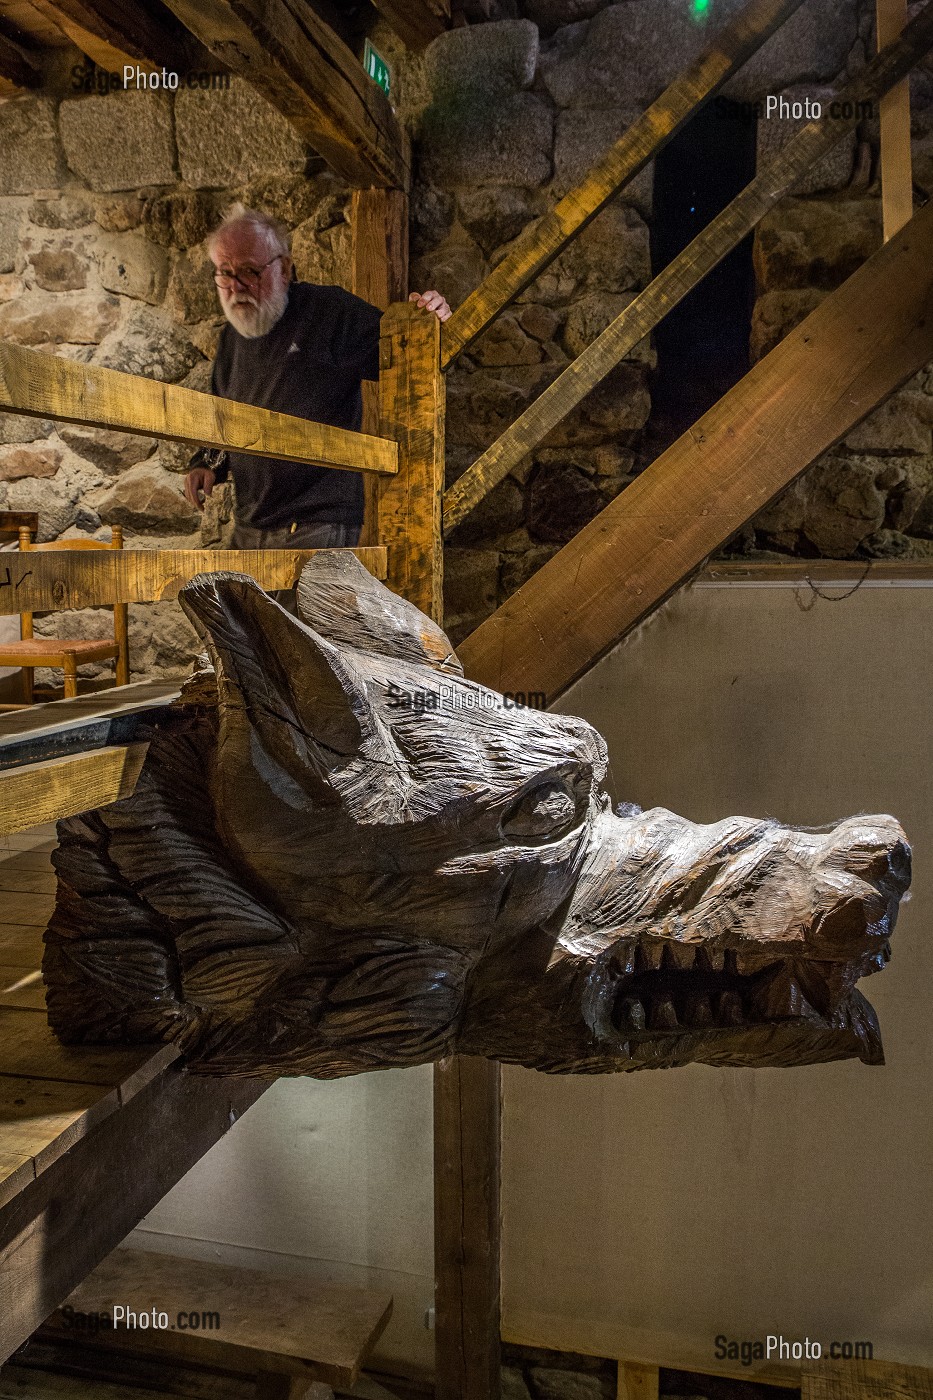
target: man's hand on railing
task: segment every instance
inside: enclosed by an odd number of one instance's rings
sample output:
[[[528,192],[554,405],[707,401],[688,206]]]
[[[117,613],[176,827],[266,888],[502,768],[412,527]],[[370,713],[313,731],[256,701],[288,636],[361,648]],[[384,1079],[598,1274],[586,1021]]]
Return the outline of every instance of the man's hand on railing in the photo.
[[[429,290],[423,293],[411,292],[409,296],[409,301],[416,301],[419,306],[433,311],[443,323],[452,315],[451,309],[442,294],[435,290]]]
[[[199,510],[204,511],[204,503],[199,493],[203,492],[204,497],[211,495],[215,480],[215,473],[207,467],[196,467],[188,471],[185,480],[185,495],[188,501]]]

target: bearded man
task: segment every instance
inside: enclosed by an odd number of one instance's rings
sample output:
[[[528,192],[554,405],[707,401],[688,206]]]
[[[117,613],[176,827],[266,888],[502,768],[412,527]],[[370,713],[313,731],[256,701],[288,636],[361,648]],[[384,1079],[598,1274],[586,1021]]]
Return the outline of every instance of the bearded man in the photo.
[[[266,215],[234,204],[206,243],[225,320],[213,368],[211,390],[218,396],[359,432],[362,420],[361,380],[378,380],[380,310],[339,287],[295,281],[284,225]],[[233,548],[324,548],[356,545],[363,521],[363,483],[361,474],[235,452],[213,453],[201,450],[193,457],[184,487],[188,500],[200,509],[216,483],[232,476],[237,500]],[[410,299],[445,320],[452,314],[442,294],[432,291],[411,294]]]

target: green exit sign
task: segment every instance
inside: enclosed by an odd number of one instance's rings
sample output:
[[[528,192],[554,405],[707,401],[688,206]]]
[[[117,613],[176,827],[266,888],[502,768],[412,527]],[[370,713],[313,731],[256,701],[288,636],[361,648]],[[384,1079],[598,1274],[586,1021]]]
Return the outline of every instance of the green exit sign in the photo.
[[[388,94],[390,90],[390,70],[388,65],[375,49],[367,38],[365,42],[363,60],[365,70],[372,79]]]

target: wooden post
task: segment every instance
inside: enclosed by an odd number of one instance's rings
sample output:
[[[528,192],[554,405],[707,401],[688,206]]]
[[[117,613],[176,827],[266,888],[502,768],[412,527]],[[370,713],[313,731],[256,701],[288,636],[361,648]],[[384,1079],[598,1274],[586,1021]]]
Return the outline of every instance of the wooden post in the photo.
[[[880,166],[884,241],[888,240],[901,229],[912,216],[913,206],[909,79],[905,79],[880,100]],[[876,0],[877,45],[879,50],[897,39],[906,25],[908,17],[907,0]]]
[[[399,445],[399,470],[388,489],[379,492],[377,519],[379,544],[387,550],[387,584],[440,623],[443,611],[442,574],[441,507],[444,473],[444,437],[445,395],[440,363],[440,323],[435,314],[410,303],[394,304],[382,319],[379,392],[380,431]]]
[[[406,301],[408,293],[408,198],[403,190],[371,188],[353,190],[351,219],[352,241],[351,266],[351,290],[356,295],[384,311],[393,303]],[[364,477],[365,503],[364,524],[359,543],[366,545],[377,543],[377,489],[370,477]],[[363,385],[363,409],[362,432],[377,435],[379,414],[378,385],[367,380]]]
[[[500,1102],[498,1065],[479,1058],[453,1057],[434,1068],[436,1337],[437,1400],[499,1400],[499,1140]],[[387,548],[387,583],[440,623],[443,616],[441,510],[444,462],[444,385],[440,365],[440,323],[433,314],[406,302],[391,307],[382,320],[379,431],[399,443],[399,473],[379,491],[378,541]]]
[[[436,1300],[436,1400],[498,1400],[500,1389],[500,1157],[501,1120],[500,1065],[495,1061],[458,1055],[436,1065],[434,1074],[435,1248]]]

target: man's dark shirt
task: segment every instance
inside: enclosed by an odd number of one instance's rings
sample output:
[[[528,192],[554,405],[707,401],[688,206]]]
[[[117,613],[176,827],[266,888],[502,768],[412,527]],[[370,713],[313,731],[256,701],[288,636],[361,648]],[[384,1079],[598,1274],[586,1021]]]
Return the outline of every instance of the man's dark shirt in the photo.
[[[361,379],[378,379],[380,310],[338,287],[292,282],[284,315],[265,336],[251,339],[241,336],[228,322],[222,330],[212,376],[212,393],[222,397],[359,432],[362,419]],[[272,458],[230,452],[217,478],[224,479],[228,467],[235,483],[238,522],[251,527],[269,529],[309,522],[341,523],[358,530],[363,521],[363,486],[361,474],[319,466],[306,466]]]

